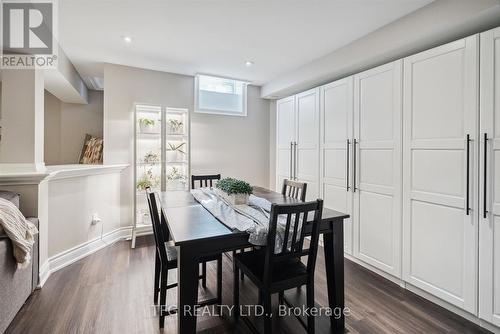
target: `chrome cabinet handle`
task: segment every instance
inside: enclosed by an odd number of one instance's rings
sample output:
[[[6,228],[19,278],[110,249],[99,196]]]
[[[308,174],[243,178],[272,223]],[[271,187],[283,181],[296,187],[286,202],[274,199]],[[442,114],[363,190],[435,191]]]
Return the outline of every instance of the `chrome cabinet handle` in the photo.
[[[466,137],[466,215],[469,215],[470,211],[470,198],[469,200],[470,192],[470,144],[471,140],[469,134],[467,134]]]
[[[358,141],[355,139],[353,139],[353,192],[356,192],[356,173],[357,165],[356,167],[357,162],[356,153],[356,148]]]
[[[346,191],[349,191],[350,187],[349,182],[349,163],[350,157],[349,153],[350,145],[350,141],[348,138],[346,141],[346,178]]]
[[[290,145],[290,170],[289,177],[292,181],[293,173],[292,167],[293,161],[293,152],[292,154],[293,148],[293,143],[291,140]]]
[[[294,142],[294,180],[297,180],[297,163],[298,165],[297,158],[297,142]]]
[[[483,174],[483,218],[487,218],[488,211],[487,210],[487,160],[488,162],[487,157],[488,140],[487,133],[484,133],[484,164],[483,169],[484,167]]]

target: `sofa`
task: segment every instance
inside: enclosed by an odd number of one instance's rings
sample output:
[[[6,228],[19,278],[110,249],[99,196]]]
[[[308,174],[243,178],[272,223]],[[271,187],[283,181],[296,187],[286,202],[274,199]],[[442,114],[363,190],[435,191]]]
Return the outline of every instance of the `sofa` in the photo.
[[[17,313],[38,285],[39,267],[39,243],[38,235],[35,236],[35,242],[32,255],[32,262],[29,267],[22,269],[18,269],[13,254],[13,248],[10,240],[4,233],[0,237],[0,333],[4,333],[7,328]],[[9,200],[19,207],[20,198],[18,194],[6,191],[0,191],[0,197]],[[39,227],[39,222],[37,218],[28,218],[32,223]]]

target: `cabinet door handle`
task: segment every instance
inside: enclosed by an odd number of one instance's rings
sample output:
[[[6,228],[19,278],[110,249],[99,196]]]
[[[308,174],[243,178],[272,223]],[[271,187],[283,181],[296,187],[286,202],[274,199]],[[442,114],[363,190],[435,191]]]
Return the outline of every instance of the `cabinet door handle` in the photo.
[[[488,140],[487,133],[484,133],[484,164],[483,169],[484,167],[483,174],[483,218],[487,218],[487,212],[488,214],[487,207],[487,158]]]
[[[290,180],[292,180],[293,174],[292,166],[293,162],[293,143],[291,140],[290,145],[290,171],[289,176]]]
[[[353,139],[353,192],[356,192],[356,173],[357,165],[356,167],[357,162],[356,153],[356,149],[357,143],[358,143],[356,139]]]
[[[297,157],[297,142],[294,142],[294,148],[295,146],[294,153],[294,180],[297,180],[297,164],[298,166]]]
[[[346,141],[346,191],[349,191],[350,187],[349,180],[349,163],[350,157],[349,153],[350,145],[350,141],[348,138]]]
[[[470,144],[471,140],[469,134],[467,134],[466,137],[466,215],[469,215],[470,211],[469,201],[470,191],[470,162]]]

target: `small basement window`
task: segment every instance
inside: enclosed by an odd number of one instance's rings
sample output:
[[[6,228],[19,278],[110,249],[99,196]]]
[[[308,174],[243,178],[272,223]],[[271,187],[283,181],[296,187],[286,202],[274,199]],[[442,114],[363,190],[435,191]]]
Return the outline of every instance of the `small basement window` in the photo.
[[[195,78],[195,112],[200,113],[220,114],[238,116],[247,116],[247,82],[232,79],[203,75],[197,75]]]

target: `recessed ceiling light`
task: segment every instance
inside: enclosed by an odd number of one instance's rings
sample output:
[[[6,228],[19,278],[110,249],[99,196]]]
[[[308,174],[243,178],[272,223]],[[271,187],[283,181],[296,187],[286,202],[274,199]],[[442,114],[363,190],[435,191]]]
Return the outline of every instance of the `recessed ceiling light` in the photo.
[[[250,67],[255,64],[254,63],[253,61],[246,61],[245,64],[245,66]]]
[[[129,36],[124,36],[122,37],[124,41],[124,42],[129,43],[131,43],[132,42],[132,38]]]

